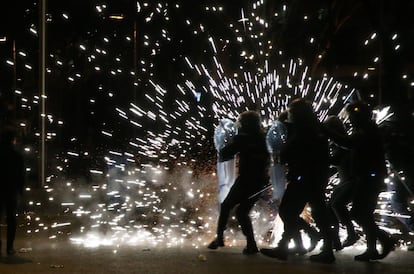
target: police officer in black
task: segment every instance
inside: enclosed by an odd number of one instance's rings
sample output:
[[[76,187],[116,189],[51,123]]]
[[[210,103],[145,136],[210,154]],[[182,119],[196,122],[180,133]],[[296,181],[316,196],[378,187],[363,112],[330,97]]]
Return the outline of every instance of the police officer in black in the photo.
[[[247,244],[243,250],[243,254],[248,255],[257,253],[258,249],[255,241],[253,228],[249,214],[256,201],[261,197],[258,194],[269,182],[268,170],[270,161],[270,157],[267,150],[264,131],[262,130],[260,117],[258,113],[254,111],[245,111],[239,115],[238,123],[239,125],[238,132],[234,137],[219,153],[219,157],[225,159],[230,158],[237,154],[239,159],[238,176],[234,184],[220,207],[220,213],[218,221],[216,238],[208,245],[209,250],[224,246],[224,234],[230,213],[233,208],[237,206],[236,213],[237,219],[246,238]]]
[[[330,144],[330,164],[337,169],[339,181],[333,188],[329,202],[328,201],[329,208],[332,212],[332,221],[331,225],[333,229],[333,246],[337,251],[349,246],[351,246],[359,239],[359,235],[356,233],[348,207],[351,201],[354,190],[355,180],[352,171],[351,153],[349,149],[342,147],[331,141]],[[346,129],[343,123],[338,116],[332,115],[327,118],[324,122],[324,127],[330,131],[336,132],[341,135],[346,135]],[[347,233],[347,237],[342,244],[339,235],[339,223],[345,226]]]
[[[268,256],[284,260],[288,258],[288,245],[291,239],[300,237],[299,231],[302,227],[303,220],[300,216],[307,202],[312,209],[312,215],[318,228],[320,229],[320,235],[324,241],[321,253],[310,256],[311,261],[326,263],[333,263],[335,259],[332,248],[332,240],[329,225],[327,207],[325,199],[325,190],[328,182],[329,170],[329,147],[328,140],[322,129],[322,127],[316,116],[310,103],[303,99],[294,99],[290,105],[288,111],[289,120],[291,124],[290,133],[287,141],[281,153],[281,160],[287,165],[288,171],[287,176],[288,184],[280,205],[279,213],[281,218],[284,223],[284,231],[277,247],[269,249],[261,249],[261,253]]]
[[[4,210],[6,215],[7,227],[7,239],[6,250],[8,255],[13,255],[15,252],[14,247],[14,243],[16,232],[17,223],[16,220],[16,213],[18,198],[23,192],[25,180],[25,171],[23,157],[16,149],[14,145],[15,139],[15,135],[12,129],[7,128],[2,131],[0,139],[0,217]],[[1,238],[0,240],[0,252],[1,250]]]
[[[375,122],[372,118],[372,111],[366,103],[361,101],[353,101],[346,108],[352,128],[351,135],[340,135],[331,131],[329,132],[330,138],[340,145],[350,149],[352,173],[355,179],[354,190],[351,201],[352,203],[351,216],[362,228],[366,236],[367,244],[367,248],[365,252],[354,257],[355,260],[362,261],[376,260],[381,259],[388,255],[394,248],[394,243],[389,234],[379,228],[376,224],[374,216],[374,211],[376,207],[378,196],[381,190],[385,188],[384,180],[387,174],[385,158],[385,153],[381,134]],[[376,248],[376,240],[378,239],[382,245],[383,249],[381,255]]]

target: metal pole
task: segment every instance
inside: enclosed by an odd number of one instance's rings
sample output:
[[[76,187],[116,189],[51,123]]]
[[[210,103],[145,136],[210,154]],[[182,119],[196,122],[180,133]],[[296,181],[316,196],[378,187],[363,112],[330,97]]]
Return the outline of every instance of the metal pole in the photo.
[[[134,89],[133,100],[135,104],[137,100],[137,87],[135,82],[137,78],[137,23],[135,18],[134,22],[134,26],[133,37],[134,40],[133,45],[133,59],[134,77]]]
[[[14,66],[13,67],[13,88],[12,92],[13,100],[13,121],[16,121],[17,117],[17,103],[16,92],[15,92],[17,88],[17,68],[16,49],[16,43],[15,38],[13,41],[12,50]]]
[[[383,21],[384,11],[384,2],[385,1],[381,0],[379,4],[380,5],[379,9],[379,24],[380,28],[379,47],[379,56],[380,58],[378,66],[378,74],[377,72],[378,78],[378,105],[381,105],[383,101],[383,77],[384,69],[383,65],[384,59],[384,52],[385,30]]]
[[[45,182],[46,152],[46,143],[45,145],[46,137],[46,92],[45,88],[46,84],[45,78],[46,68],[46,9],[46,0],[40,0],[40,60],[39,64],[40,64],[39,70],[40,74],[40,113],[41,131],[40,154],[40,185],[43,186]]]

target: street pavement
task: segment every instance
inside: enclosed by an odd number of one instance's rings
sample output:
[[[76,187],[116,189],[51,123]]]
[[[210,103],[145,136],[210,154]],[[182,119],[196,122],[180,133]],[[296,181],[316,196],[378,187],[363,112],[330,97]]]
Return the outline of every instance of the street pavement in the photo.
[[[308,255],[291,257],[286,261],[280,261],[276,259],[266,257],[261,254],[247,256],[242,254],[242,246],[223,247],[217,250],[210,250],[206,248],[197,248],[186,246],[169,248],[165,247],[127,246],[112,246],[89,248],[73,244],[68,240],[52,240],[47,238],[37,237],[32,238],[27,236],[17,238],[16,245],[17,254],[13,256],[6,256],[4,250],[0,259],[0,274],[37,273],[141,273],[156,274],[193,273],[197,274],[212,273],[218,274],[223,273],[229,274],[258,273],[262,274],[271,273],[288,274],[337,273],[344,274],[375,273],[388,274],[405,273],[410,274],[414,273],[414,252],[398,249],[381,261],[369,262],[359,262],[352,260],[355,255],[362,252],[354,246],[336,253],[336,261],[332,264],[323,264],[310,262]]]

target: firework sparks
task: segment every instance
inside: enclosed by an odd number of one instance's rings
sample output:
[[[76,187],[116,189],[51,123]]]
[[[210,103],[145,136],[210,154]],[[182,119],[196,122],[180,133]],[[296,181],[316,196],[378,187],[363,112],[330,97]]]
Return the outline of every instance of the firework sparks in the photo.
[[[285,20],[290,8],[287,4],[270,5],[268,1],[257,1],[238,10],[236,17],[227,19],[218,32],[209,22],[190,15],[185,4],[178,1],[174,4],[164,1],[151,2],[135,1],[133,12],[111,13],[112,6],[103,2],[88,11],[96,20],[91,28],[71,36],[70,47],[65,51],[53,43],[50,48],[47,71],[53,85],[61,81],[67,95],[59,101],[51,93],[46,99],[56,105],[46,114],[48,125],[47,140],[50,146],[56,147],[60,138],[69,138],[67,148],[53,155],[47,183],[43,191],[47,197],[29,201],[26,224],[28,233],[47,232],[51,239],[68,234],[74,243],[92,247],[103,245],[180,245],[192,238],[191,245],[197,248],[206,245],[206,238],[212,235],[218,207],[212,134],[214,126],[221,118],[236,119],[239,113],[253,106],[261,112],[265,126],[269,126],[295,97],[305,97],[311,100],[321,122],[330,113],[338,113],[357,91],[327,74],[317,77],[310,75],[311,68],[305,59],[286,55],[287,50],[272,39],[272,26]],[[24,71],[24,75],[33,75],[35,54],[18,43],[18,59],[6,57],[2,65]],[[257,229],[258,243],[268,241],[267,233],[272,227],[272,210],[263,202],[253,214],[254,224]],[[20,103],[20,109],[28,116],[39,108],[39,96],[31,94],[27,89],[16,86],[14,92]],[[54,28],[67,27],[76,20],[76,13],[54,7],[49,14],[48,24]],[[216,20],[231,12],[225,6],[199,5],[199,12],[211,20]],[[95,127],[97,148],[87,146],[88,139],[76,136],[91,129],[78,125],[80,120]],[[61,107],[71,114],[80,99],[89,108],[82,116],[63,120]],[[379,214],[383,216],[394,216],[388,202],[392,193],[381,195]],[[173,84],[165,84],[162,67],[165,62],[173,64],[178,71],[166,71],[174,79]],[[25,35],[36,41],[38,34],[37,25],[29,21],[25,27]],[[389,109],[381,109],[376,114],[378,124],[393,116]],[[40,135],[33,123],[20,123],[22,128],[32,132],[37,141]],[[36,213],[44,207],[59,216],[55,221]],[[188,49],[189,40],[198,42],[201,46],[199,50],[188,51],[177,49],[181,47]],[[376,32],[368,35],[363,46],[368,47],[378,39]],[[37,14],[36,5],[31,5],[26,12],[28,19]],[[368,80],[373,71],[356,72],[355,76]],[[401,51],[398,33],[392,35],[395,50]],[[26,154],[29,158],[35,158],[37,150],[27,145]],[[87,86],[84,98],[74,92],[83,85]],[[314,34],[309,40],[309,48],[318,43],[318,38]],[[101,30],[100,23],[115,26],[113,30]],[[170,46],[177,51],[165,61]],[[312,16],[304,13],[303,22],[311,22]],[[375,55],[370,59],[374,65],[382,60]],[[238,238],[236,230],[231,230],[231,241]],[[133,28],[131,21],[139,24],[139,29]],[[236,61],[229,60],[230,55],[238,56]],[[78,130],[63,134],[71,127]],[[29,188],[27,196],[35,192]],[[70,175],[75,169],[78,176]],[[406,74],[405,81],[412,83]],[[28,167],[29,174],[34,168]]]

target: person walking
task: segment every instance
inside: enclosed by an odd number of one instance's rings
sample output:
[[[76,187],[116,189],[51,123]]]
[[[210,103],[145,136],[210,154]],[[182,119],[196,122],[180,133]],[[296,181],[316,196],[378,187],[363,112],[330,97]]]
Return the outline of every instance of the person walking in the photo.
[[[279,212],[281,218],[284,223],[284,231],[277,247],[273,248],[264,248],[260,250],[262,254],[283,260],[288,259],[288,245],[290,241],[300,239],[300,230],[303,226],[304,221],[300,216],[307,202],[312,210],[312,215],[318,228],[320,229],[320,235],[323,240],[323,245],[321,253],[310,256],[311,261],[326,263],[333,263],[335,259],[332,248],[332,242],[328,219],[327,206],[325,200],[325,190],[328,182],[329,162],[329,154],[328,139],[323,133],[322,127],[317,118],[310,103],[303,99],[296,99],[289,105],[288,114],[288,119],[291,124],[291,129],[286,143],[281,153],[281,161],[286,164],[288,169],[287,177],[288,183],[280,205]]]
[[[328,202],[329,208],[333,213],[333,219],[331,225],[333,229],[333,246],[336,251],[340,250],[346,247],[351,246],[359,239],[359,235],[356,232],[348,208],[351,201],[355,183],[354,177],[352,173],[351,165],[350,150],[337,145],[334,141],[330,141],[330,163],[338,172],[339,183],[333,188],[330,198]],[[323,126],[329,130],[341,135],[346,135],[346,130],[344,125],[338,116],[332,115],[325,120]],[[340,241],[339,232],[339,222],[345,226],[347,233],[347,238],[342,242]]]
[[[238,132],[230,142],[219,151],[219,157],[227,159],[237,154],[239,160],[238,175],[227,196],[220,206],[220,212],[218,220],[216,237],[208,246],[209,249],[216,249],[225,245],[224,240],[224,234],[230,213],[233,208],[237,206],[236,212],[236,216],[247,242],[246,246],[243,250],[243,254],[248,255],[259,252],[255,241],[253,228],[249,214],[253,206],[260,197],[258,194],[268,184],[269,180],[268,170],[270,161],[269,155],[267,151],[265,134],[261,126],[261,120],[259,114],[254,111],[245,111],[239,115],[238,122],[239,127]]]
[[[389,234],[379,228],[376,224],[374,214],[379,193],[385,187],[384,180],[387,174],[384,149],[381,134],[376,124],[372,119],[372,111],[368,105],[362,101],[355,101],[347,105],[346,109],[353,132],[349,135],[342,135],[332,131],[327,130],[331,139],[339,145],[350,149],[352,168],[352,172],[355,177],[355,186],[352,197],[352,201],[351,216],[362,228],[366,236],[367,244],[366,251],[353,258],[358,261],[365,261],[383,259],[394,249],[394,242]],[[383,251],[379,253],[376,247],[376,242],[377,238],[381,242]]]

